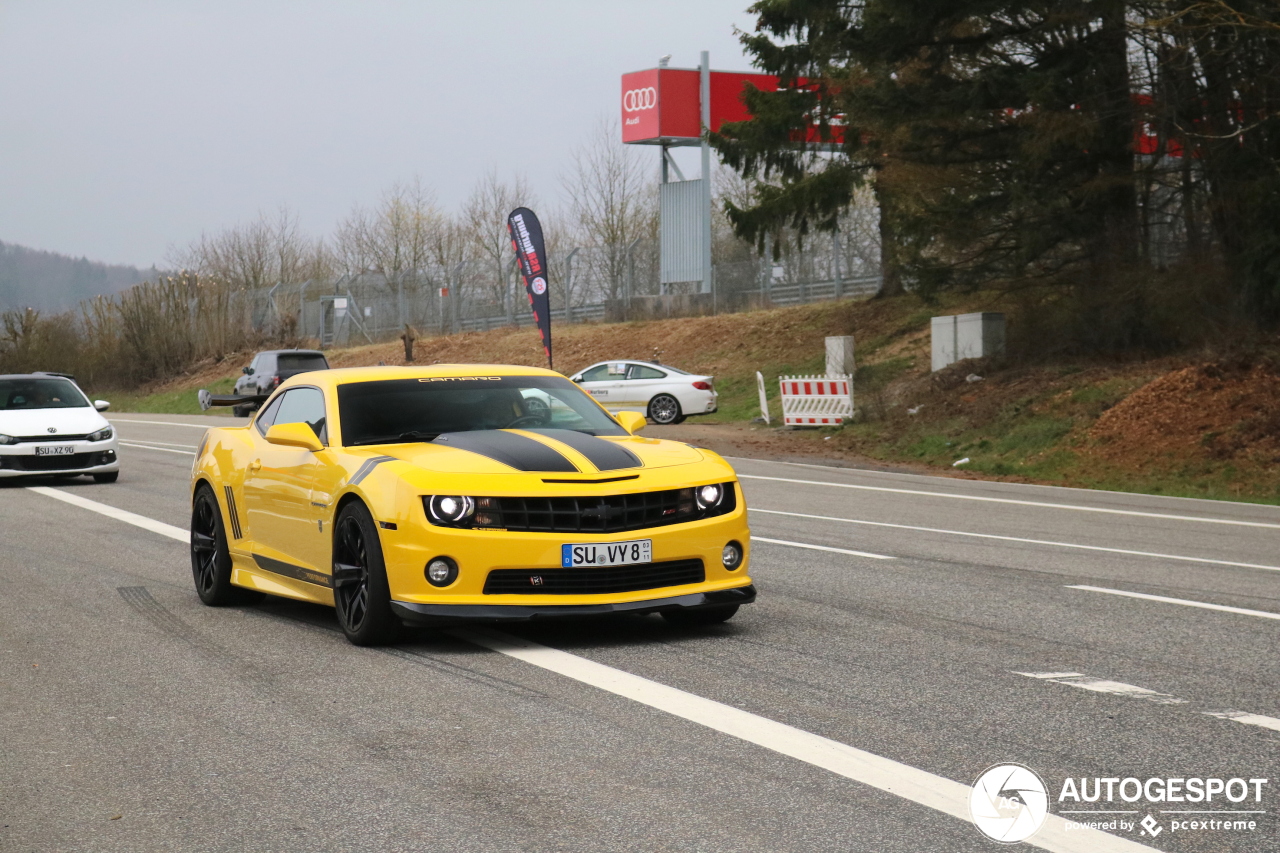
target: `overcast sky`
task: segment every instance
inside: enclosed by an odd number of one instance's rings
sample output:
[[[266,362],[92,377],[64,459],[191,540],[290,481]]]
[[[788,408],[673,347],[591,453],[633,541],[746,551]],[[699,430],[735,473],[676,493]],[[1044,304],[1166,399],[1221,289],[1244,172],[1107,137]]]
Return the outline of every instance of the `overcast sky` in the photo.
[[[545,206],[557,205],[570,152],[602,117],[617,116],[620,74],[653,66],[668,52],[675,67],[694,67],[703,48],[717,69],[749,69],[733,29],[753,27],[748,0],[423,0],[416,2],[239,0],[0,0],[0,241],[142,267],[162,263],[169,248],[288,205],[299,213],[308,233],[325,234],[358,203],[371,205],[392,182],[420,177],[434,187],[443,208],[456,210],[480,176],[494,167],[505,177],[523,171]]]

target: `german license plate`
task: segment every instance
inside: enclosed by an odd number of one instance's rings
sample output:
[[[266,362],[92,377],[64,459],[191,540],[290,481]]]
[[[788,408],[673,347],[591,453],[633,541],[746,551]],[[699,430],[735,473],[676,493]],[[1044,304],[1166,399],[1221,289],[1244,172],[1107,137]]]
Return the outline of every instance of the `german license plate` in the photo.
[[[615,566],[652,563],[652,540],[635,540],[612,543],[568,544],[562,545],[562,567],[569,568],[591,566]]]
[[[72,455],[74,451],[74,447],[70,445],[63,445],[59,446],[39,446],[35,448],[35,455],[40,456],[49,456]]]

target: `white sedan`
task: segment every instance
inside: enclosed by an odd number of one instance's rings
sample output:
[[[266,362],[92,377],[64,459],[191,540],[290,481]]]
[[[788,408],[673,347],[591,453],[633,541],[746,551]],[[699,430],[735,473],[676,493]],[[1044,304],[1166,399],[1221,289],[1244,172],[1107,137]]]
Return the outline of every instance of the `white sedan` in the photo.
[[[0,375],[0,478],[37,475],[70,476],[89,474],[99,483],[114,482],[119,476],[118,444],[112,427],[100,413],[108,408],[108,402],[100,400],[92,403],[69,377],[37,373],[21,375]]]
[[[590,366],[571,378],[611,413],[630,411],[642,413],[658,424],[676,424],[693,415],[708,414],[716,411],[718,396],[714,388],[712,376],[691,374],[673,367],[652,362],[632,361],[607,361]]]

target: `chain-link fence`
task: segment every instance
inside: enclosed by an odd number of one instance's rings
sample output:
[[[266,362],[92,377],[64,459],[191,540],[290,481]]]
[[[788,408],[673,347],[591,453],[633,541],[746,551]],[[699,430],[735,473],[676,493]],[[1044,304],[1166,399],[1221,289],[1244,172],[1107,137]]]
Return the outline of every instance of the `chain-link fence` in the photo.
[[[660,284],[657,244],[638,240],[628,246],[581,247],[550,254],[552,320],[557,323],[619,321],[712,314],[876,294],[881,278],[857,258],[836,255],[838,244],[782,254],[776,261],[757,254],[714,263],[712,292],[698,292],[700,283]],[[265,331],[282,329],[327,348],[393,339],[409,324],[420,336],[533,324],[532,313],[513,258],[501,262],[470,260],[448,267],[418,269],[391,277],[370,273],[275,287],[246,294],[253,327]]]

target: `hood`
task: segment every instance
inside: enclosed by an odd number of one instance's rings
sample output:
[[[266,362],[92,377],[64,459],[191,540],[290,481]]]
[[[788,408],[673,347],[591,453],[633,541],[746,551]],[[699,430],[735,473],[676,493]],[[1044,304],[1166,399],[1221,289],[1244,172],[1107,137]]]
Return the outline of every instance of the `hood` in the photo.
[[[0,411],[0,434],[29,437],[41,437],[54,434],[48,432],[50,427],[56,429],[56,434],[87,435],[109,425],[108,421],[92,407],[85,407],[15,410]]]
[[[383,452],[387,455],[437,472],[489,474],[525,472],[570,474],[605,472],[633,473],[643,470],[700,462],[705,458],[699,451],[683,443],[642,438],[635,436],[599,437],[568,430],[480,430],[476,431],[443,434],[432,442],[388,446]]]

